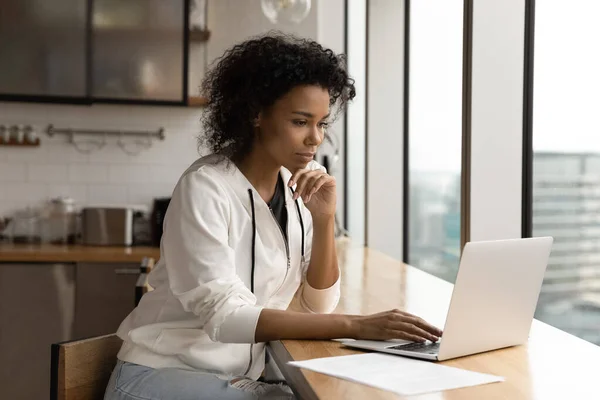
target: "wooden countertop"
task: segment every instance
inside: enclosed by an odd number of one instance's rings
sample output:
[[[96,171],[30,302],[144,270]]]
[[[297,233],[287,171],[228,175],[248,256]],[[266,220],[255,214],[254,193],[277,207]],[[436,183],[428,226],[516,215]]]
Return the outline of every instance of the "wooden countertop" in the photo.
[[[98,246],[70,245],[63,246],[46,244],[36,245],[12,244],[0,244],[0,262],[62,262],[66,263],[87,262],[96,262],[100,263],[109,262],[141,262],[144,257],[151,257],[158,261],[160,254],[159,248],[155,247],[150,247]]]
[[[412,397],[410,399],[434,400],[487,399],[531,400],[562,399],[598,399],[598,360],[600,356],[599,347],[534,319],[530,335],[530,341],[525,345],[445,361],[440,364],[506,377],[506,382],[458,389]],[[370,249],[340,243],[338,247],[339,266],[342,272],[341,299],[336,312],[350,314],[370,314],[394,308],[402,309],[420,316],[437,326],[443,326],[454,285]],[[270,342],[270,351],[287,380],[297,391],[299,399],[358,399],[381,400],[404,399],[396,394],[310,371],[289,366],[286,362],[365,353],[344,346],[336,341],[298,340]],[[298,306],[296,298],[290,308],[295,310]]]

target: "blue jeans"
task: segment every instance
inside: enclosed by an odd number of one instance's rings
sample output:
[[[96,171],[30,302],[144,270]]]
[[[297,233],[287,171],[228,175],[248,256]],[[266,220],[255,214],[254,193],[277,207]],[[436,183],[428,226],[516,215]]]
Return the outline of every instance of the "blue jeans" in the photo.
[[[272,399],[295,399],[288,386],[254,381],[243,377],[229,381],[223,380],[212,374],[173,368],[156,369],[119,360],[112,374],[106,390],[104,400],[206,400],[210,399],[239,400]]]

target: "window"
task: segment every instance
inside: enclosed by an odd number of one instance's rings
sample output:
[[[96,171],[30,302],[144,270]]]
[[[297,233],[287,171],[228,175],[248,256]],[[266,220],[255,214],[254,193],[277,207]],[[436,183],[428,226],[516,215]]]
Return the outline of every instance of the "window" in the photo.
[[[555,240],[536,313],[536,318],[594,343],[600,344],[600,121],[597,116],[600,104],[600,54],[596,51],[600,30],[597,20],[600,15],[600,3],[583,0],[574,0],[568,3],[556,0],[536,2],[535,27],[533,120],[533,147],[532,230],[533,236],[553,236]]]
[[[463,3],[440,0],[426,1],[414,1],[410,3],[409,105],[408,153],[408,174],[409,184],[408,207],[408,254],[404,256],[408,263],[453,283],[457,273],[460,255],[460,238],[462,115]]]
[[[349,104],[346,114],[346,190],[346,226],[354,242],[362,245],[365,241],[365,196],[366,190],[365,186],[366,144],[366,80],[367,20],[367,1],[347,1],[347,43],[348,69],[349,73],[355,80],[356,98]]]

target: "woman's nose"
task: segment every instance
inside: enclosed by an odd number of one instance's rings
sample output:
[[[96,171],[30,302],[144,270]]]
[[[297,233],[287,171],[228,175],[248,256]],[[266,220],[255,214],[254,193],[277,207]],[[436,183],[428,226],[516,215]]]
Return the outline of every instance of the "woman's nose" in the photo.
[[[310,128],[310,133],[307,138],[306,143],[307,144],[313,146],[318,146],[322,143],[324,136],[324,134],[319,127],[320,126],[314,126]]]

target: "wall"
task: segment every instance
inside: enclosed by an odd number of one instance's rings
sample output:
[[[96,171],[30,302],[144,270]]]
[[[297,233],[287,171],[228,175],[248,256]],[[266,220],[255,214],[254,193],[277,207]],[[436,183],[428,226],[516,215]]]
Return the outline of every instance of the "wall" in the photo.
[[[32,124],[38,131],[42,140],[42,146],[38,148],[16,148],[0,147],[0,217],[25,206],[38,204],[48,197],[61,195],[72,196],[79,204],[98,203],[133,203],[150,205],[153,197],[169,196],[181,172],[197,157],[196,138],[200,132],[199,120],[202,110],[195,108],[135,106],[111,106],[105,105],[81,106],[17,103],[0,103],[0,124]],[[274,29],[278,29],[313,38],[317,38],[317,19],[318,3],[314,1],[310,14],[301,24],[292,26],[271,24],[262,14],[259,0],[214,0],[209,2],[208,26],[212,34],[206,48],[196,48],[192,54],[190,87],[197,87],[204,72],[202,51],[206,50],[208,62],[221,55],[225,49],[244,38]],[[100,152],[87,155],[78,153],[62,135],[49,138],[43,131],[49,123],[59,127],[73,127],[99,129],[155,129],[161,126],[166,129],[166,141],[154,141],[153,147],[138,156],[127,156],[112,139]]]
[[[33,124],[42,140],[42,146],[34,148],[0,147],[0,215],[4,215],[24,206],[35,206],[48,197],[63,195],[73,197],[79,204],[96,203],[141,203],[150,205],[152,197],[169,196],[179,175],[197,156],[196,137],[199,133],[199,109],[151,107],[145,106],[75,106],[40,104],[0,103],[0,124]],[[67,142],[67,137],[63,135],[48,136],[43,132],[50,123],[58,127],[74,127],[120,129],[156,129],[161,126],[166,129],[166,139],[162,141],[153,140],[153,147],[137,156],[126,155],[117,145],[115,138],[109,138],[107,144],[102,150],[89,154],[81,154]]]
[[[209,66],[218,58],[232,45],[252,36],[266,33],[272,30],[277,30],[308,38],[317,39],[317,18],[322,3],[329,2],[335,4],[341,0],[335,0],[319,1],[313,0],[311,10],[305,19],[299,24],[286,24],[282,23],[272,24],[262,13],[260,0],[208,0],[207,26],[211,34],[210,38],[206,46],[199,44],[192,45],[190,52],[190,71],[189,90],[192,95],[198,95],[200,83],[206,67],[204,63]]]
[[[316,2],[317,10],[317,39],[322,45],[332,49],[336,54],[345,53],[345,0],[325,0]],[[333,144],[328,142],[324,143],[321,147],[317,155],[317,160],[322,160],[322,155],[328,155],[330,164],[328,173],[336,177],[336,181],[338,194],[337,199],[337,214],[340,225],[344,223],[343,219],[345,202],[344,199],[344,154],[345,150],[344,145],[344,130],[345,114],[340,114],[336,120],[329,126],[328,133],[332,138]],[[337,149],[338,156],[334,157]]]
[[[404,3],[396,0],[371,0],[369,4],[369,37],[368,56],[369,60],[368,77],[369,88],[368,97],[368,136],[367,211],[367,228],[368,246],[383,252],[402,261],[403,224],[403,124],[404,104],[403,100],[404,80]]]
[[[260,0],[211,0],[209,4],[208,19],[208,27],[211,32],[211,36],[208,51],[209,62],[222,55],[224,51],[232,45],[249,37],[273,30],[278,30],[313,39],[317,39],[317,20],[318,2],[313,0],[311,10],[305,19],[299,25],[282,23],[272,24],[262,13]]]
[[[473,7],[472,92],[471,111],[470,240],[474,241],[504,239],[521,237],[522,174],[524,42],[525,0],[496,1],[492,0],[477,0]]]
[[[346,148],[347,174],[347,219],[346,223],[349,235],[356,244],[364,244],[366,231],[365,220],[366,189],[365,180],[366,174],[365,170],[366,160],[366,99],[367,95],[366,56],[366,19],[367,4],[366,0],[348,1],[348,11],[347,22],[349,27],[347,34],[348,69],[351,76],[355,79],[356,97],[348,107],[347,114],[347,144]]]

